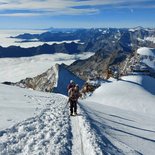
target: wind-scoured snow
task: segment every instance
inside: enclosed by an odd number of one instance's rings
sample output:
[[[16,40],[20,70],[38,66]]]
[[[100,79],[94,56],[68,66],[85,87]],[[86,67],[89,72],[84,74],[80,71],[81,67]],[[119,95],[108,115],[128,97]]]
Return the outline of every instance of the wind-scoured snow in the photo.
[[[143,155],[150,155],[154,154],[155,144],[155,118],[150,116],[151,115],[145,115],[132,111],[119,109],[119,108],[114,107],[96,103],[91,101],[83,101],[80,105],[81,107],[84,111],[87,116],[87,122],[89,122],[92,131],[96,132],[95,136],[97,140],[99,148],[101,148],[103,154],[108,155]],[[110,101],[106,100],[108,101],[106,102],[110,104]],[[112,98],[115,99],[114,95]]]
[[[148,76],[141,76],[135,75],[137,76],[127,76],[122,78],[122,80],[118,81],[111,79],[108,83],[104,83],[95,91],[93,95],[84,101],[81,101],[80,105],[87,115],[87,119],[90,123],[91,129],[95,131],[99,140],[99,145],[102,150],[105,154],[112,154],[139,155],[143,154],[146,155],[150,155],[154,154],[155,146],[155,85],[155,79]]]
[[[147,76],[140,76],[136,75],[138,76],[128,76],[122,77],[122,79],[118,81],[114,80],[107,83],[103,83],[100,88],[99,88],[93,93],[92,97],[88,98],[87,100],[93,102],[91,101],[98,103],[114,107],[131,111],[134,111],[140,113],[145,113],[149,115],[151,115],[149,114],[155,115],[155,79],[151,77]]]

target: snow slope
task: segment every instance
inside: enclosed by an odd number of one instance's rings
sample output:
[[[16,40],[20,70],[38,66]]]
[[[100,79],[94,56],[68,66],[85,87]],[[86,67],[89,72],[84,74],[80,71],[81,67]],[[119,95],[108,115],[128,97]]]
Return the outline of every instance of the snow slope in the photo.
[[[154,154],[155,146],[155,79],[148,76],[140,76],[127,76],[122,78],[122,80],[118,81],[112,79],[107,83],[103,83],[101,87],[96,90],[93,95],[84,101],[81,102],[81,107],[87,115],[87,120],[89,120],[91,127],[91,129],[95,131],[97,135],[95,136],[100,138],[99,145],[102,149],[105,154],[109,153],[110,154],[119,154],[119,153],[127,155],[130,154],[132,155],[137,154],[150,155]]]
[[[101,104],[119,108],[122,109],[138,112],[136,113],[143,113],[155,115],[155,79],[148,76],[140,76],[136,75],[138,76],[127,76],[122,78],[122,80],[116,81],[114,80],[107,83],[103,83],[101,87],[97,89],[91,97],[87,99],[89,101],[99,103]]]
[[[90,127],[86,120],[84,118],[84,113],[78,111],[82,114],[74,118],[69,118],[69,112],[67,103],[67,99],[65,96],[58,94],[41,93],[36,91],[26,90],[19,88],[1,85],[0,86],[1,93],[0,100],[1,104],[0,107],[5,109],[5,113],[0,112],[1,118],[4,122],[1,121],[0,136],[0,155],[15,155],[19,154],[22,155],[26,155],[30,154],[33,155],[37,154],[46,155],[71,155],[69,154],[78,155],[83,154],[87,155],[102,154],[102,151],[97,144],[97,140]],[[32,113],[35,111],[36,113],[35,115],[27,112],[26,110],[31,104],[34,106],[30,111],[32,110]],[[11,117],[13,121],[9,124],[6,123]],[[5,120],[5,117],[8,117],[8,119]],[[22,118],[21,113],[23,113],[23,117]],[[7,103],[5,101],[7,97]],[[38,107],[40,109],[38,112]],[[10,107],[10,110],[7,108]],[[8,91],[8,93],[5,92]],[[12,93],[12,95],[9,94]]]
[[[75,61],[76,60],[81,59],[85,59],[94,54],[92,53],[85,53],[76,55],[72,55],[59,53],[58,54],[48,55],[42,55],[30,57],[24,58],[26,57],[20,58],[1,58],[0,61],[0,82],[8,81],[15,82],[19,81],[27,77],[33,77],[42,73],[57,63],[59,64],[64,63],[68,65]]]
[[[137,52],[140,56],[141,62],[142,62],[153,69],[155,72],[155,49],[151,48],[143,47],[141,49],[140,47],[137,51]]]
[[[1,109],[0,113],[1,117],[0,128],[0,154],[2,155],[11,154],[9,155],[23,154],[27,155],[28,154],[70,154],[71,150],[71,131],[69,121],[69,117],[67,109],[65,108],[67,99],[63,95],[48,94],[27,90],[23,90],[19,88],[12,87],[0,85],[1,95],[0,99],[1,105],[0,104]],[[11,124],[6,122],[12,119]],[[8,91],[7,93],[4,91]],[[5,113],[1,111],[5,111]],[[34,112],[36,113],[34,116]],[[14,125],[10,127],[10,125]]]
[[[101,149],[103,154],[106,155],[152,155],[154,154],[155,146],[155,117],[150,117],[149,115],[145,115],[132,111],[119,109],[119,108],[114,107],[96,103],[91,101],[83,101],[80,105],[86,115],[87,125],[88,123],[91,129],[94,133],[98,143],[98,147]],[[115,99],[114,95],[112,98]],[[109,101],[106,102],[110,103]]]
[[[68,95],[68,93],[66,89],[68,85],[70,82],[70,80],[73,80],[77,85],[78,83],[80,90],[84,84],[84,81],[68,70],[61,65],[57,65],[57,70],[58,72],[56,76],[56,84],[54,88],[54,92],[63,94],[64,95]]]
[[[155,57],[155,49],[146,47],[142,47],[138,49],[137,52],[138,54],[146,56],[144,55],[148,56],[152,56]]]
[[[78,116],[69,117],[69,109],[67,103],[67,97],[57,94],[44,93],[8,86],[0,85],[0,115],[2,120],[0,124],[2,123],[0,130],[0,154],[4,155],[8,154],[15,155],[19,154],[22,155],[32,154],[50,155],[108,155],[153,155],[155,148],[155,121],[154,94],[154,86],[150,84],[152,92],[144,86],[149,81],[154,79],[142,76],[126,76],[120,82],[112,79],[107,83],[103,83],[101,87],[97,89],[93,95],[89,99],[83,100],[79,100],[78,112]],[[25,109],[32,106],[29,114]],[[11,117],[14,121],[7,123]],[[118,102],[122,96],[122,102]],[[4,107],[5,113],[1,113]],[[130,96],[129,90],[133,91]],[[21,107],[20,110],[15,108],[16,107]],[[21,117],[21,110],[24,118]],[[152,109],[150,109],[150,105],[152,105]],[[9,106],[11,110],[7,110]]]
[[[50,97],[54,95],[50,94],[46,94],[42,92],[37,92],[30,90],[23,89],[18,87],[8,86],[0,84],[0,117],[1,115],[0,124],[0,130],[1,130],[14,124],[18,122],[34,116],[41,112],[41,110],[45,107],[45,103],[46,103],[48,99],[50,102]]]

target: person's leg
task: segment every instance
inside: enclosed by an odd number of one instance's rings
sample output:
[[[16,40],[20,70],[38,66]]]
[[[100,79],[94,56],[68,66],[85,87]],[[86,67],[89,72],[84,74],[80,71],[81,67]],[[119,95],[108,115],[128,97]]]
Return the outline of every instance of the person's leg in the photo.
[[[73,101],[70,101],[70,113],[72,116],[73,112],[74,105]]]
[[[74,105],[74,113],[77,114],[77,102],[75,100]]]

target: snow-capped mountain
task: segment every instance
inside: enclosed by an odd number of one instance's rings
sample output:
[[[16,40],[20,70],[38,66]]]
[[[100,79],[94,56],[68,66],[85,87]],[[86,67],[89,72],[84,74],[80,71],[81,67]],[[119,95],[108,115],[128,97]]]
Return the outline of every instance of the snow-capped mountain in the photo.
[[[111,67],[112,72],[116,71],[117,70],[121,76],[122,75],[133,74],[133,72],[142,72],[146,74],[148,74],[154,77],[155,77],[155,53],[154,55],[155,48],[141,47],[137,49],[131,53],[127,53],[123,51],[123,49],[119,46],[113,46],[107,45],[102,49],[98,51],[92,56],[91,57],[86,59],[87,60],[78,60],[74,62],[70,65],[69,64],[68,69],[75,73],[77,75],[84,79],[93,78],[98,78],[104,79],[105,77],[106,70]],[[80,66],[82,68],[79,70]]]
[[[20,81],[16,83],[7,82],[3,82],[6,84],[19,86],[23,88],[29,88],[35,90],[47,92],[51,92],[60,93],[66,95],[67,95],[67,86],[70,82],[70,80],[72,80],[77,84],[78,84],[81,89],[82,85],[83,87],[84,81],[82,80],[71,72],[64,66],[66,65],[60,65],[56,64],[56,65],[52,67],[45,72],[39,75],[32,78],[27,78]]]
[[[140,62],[144,64],[150,68],[150,70],[151,68],[154,73],[155,71],[155,49],[151,48],[148,48],[145,47],[138,49],[137,52],[140,56]]]
[[[155,49],[152,48],[142,47],[140,48],[132,55],[128,57],[127,58],[120,66],[121,66],[120,69],[121,73],[126,75],[127,74],[133,74],[138,73],[150,75],[150,76],[155,77]]]
[[[95,54],[85,60],[78,60],[69,66],[56,64],[45,72],[37,74],[33,77],[24,79],[18,82],[5,82],[11,86],[0,84],[0,154],[3,155],[14,155],[18,154],[23,155],[84,155],[153,155],[155,148],[155,70],[155,51],[153,47],[154,43],[149,40],[143,41],[137,38],[139,37],[144,40],[144,36],[147,37],[153,36],[154,30],[138,27],[133,29],[99,29],[83,30],[88,35],[88,39],[83,46],[81,43],[80,48],[85,51],[98,50]],[[96,91],[85,99],[78,99],[78,115],[70,117],[67,93],[67,86],[71,79],[81,87],[85,82],[78,77],[82,77],[87,80],[87,75],[91,75],[95,77],[103,78],[103,74],[107,67],[117,68],[121,76],[118,80],[111,78],[107,80],[99,80],[101,85]],[[14,72],[20,72],[19,67],[20,62],[26,59],[22,58],[19,62],[16,57]],[[139,48],[140,44],[145,45],[149,45],[150,48],[143,47]],[[48,63],[47,67],[50,63],[51,59],[45,59],[45,64]],[[36,64],[36,58],[32,57],[29,59]],[[28,69],[26,70],[33,73],[32,68],[25,65]],[[0,64],[0,70],[4,61],[12,60],[7,58]],[[3,68],[0,75],[6,76]],[[86,35],[82,38],[86,40]],[[41,68],[43,64],[37,66]],[[48,92],[56,92],[54,93],[46,93]],[[42,68],[39,71],[38,71],[42,72]],[[76,75],[71,72],[72,70]]]

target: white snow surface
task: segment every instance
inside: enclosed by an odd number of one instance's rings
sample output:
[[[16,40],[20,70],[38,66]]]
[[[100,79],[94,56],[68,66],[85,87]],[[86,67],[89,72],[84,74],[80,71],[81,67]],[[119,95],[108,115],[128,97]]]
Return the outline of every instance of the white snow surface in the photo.
[[[146,37],[145,40],[150,41],[154,43],[155,43],[155,37],[151,36],[153,37]]]
[[[78,115],[76,116],[69,117],[69,108],[67,104],[67,97],[59,94],[55,94],[45,93],[8,86],[0,85],[0,114],[1,118],[0,127],[0,154],[5,155],[9,154],[14,155],[18,154],[23,155],[31,154],[34,155],[38,154],[45,155],[111,155],[153,155],[155,148],[155,109],[154,111],[155,98],[154,79],[147,76],[127,76],[119,81],[112,79],[108,82],[103,83],[101,87],[97,89],[92,96],[85,100],[79,100],[78,109]]]
[[[118,81],[111,79],[108,83],[104,83],[95,91],[91,97],[86,100],[91,101],[105,105],[111,106],[130,111],[133,111],[141,114],[142,113],[150,115],[155,115],[155,79],[151,77],[147,76],[141,76],[135,75],[137,76],[126,76],[122,78],[123,79]]]
[[[84,84],[84,81],[78,77],[74,74],[64,67],[60,65],[55,65],[57,66],[57,72],[56,69],[55,69],[56,75],[57,73],[56,77],[56,81],[57,80],[55,84],[54,92],[60,93],[64,95],[68,95],[67,87],[70,82],[70,80],[73,80],[77,85],[78,83],[79,88],[81,89]],[[56,67],[53,67],[55,68],[56,68]]]
[[[66,107],[65,109],[67,98],[61,95],[48,94],[26,90],[20,88],[16,88],[0,85],[1,94],[0,99],[0,113],[1,117],[0,128],[0,155],[11,155],[22,154],[26,155],[31,154],[31,155],[36,154],[69,154],[71,145],[70,136],[71,138],[71,133],[69,121],[69,117]]]
[[[144,55],[149,56],[155,57],[155,49],[146,47],[142,47],[138,49],[137,52],[138,54],[146,56]]]
[[[141,62],[142,62],[151,68],[155,71],[155,49],[153,48],[141,47],[143,48],[139,48],[137,51],[138,55],[139,53],[141,57]]]
[[[37,75],[41,74],[53,66],[57,63],[59,64],[64,63],[67,65],[71,64],[72,63],[76,60],[81,59],[85,59],[94,54],[92,53],[87,53],[72,55],[60,53],[56,53],[58,54],[54,54],[48,55],[50,54],[45,55],[41,55],[30,57],[12,58],[0,58],[0,82],[9,81],[13,82],[17,82],[28,77],[33,77]]]
[[[1,118],[0,127],[0,154],[5,155],[9,154],[14,155],[18,154],[22,155],[26,155],[30,154],[35,155],[35,154],[48,155],[64,155],[75,154],[82,155],[84,154],[89,155],[100,154],[102,155],[102,151],[98,145],[98,143],[94,133],[91,129],[87,121],[83,116],[85,115],[83,111],[79,109],[80,115],[74,118],[70,118],[69,113],[67,102],[67,97],[59,94],[42,93],[40,92],[22,89],[11,86],[0,85],[0,89],[1,93],[0,98],[0,110],[1,108],[0,114]]]

